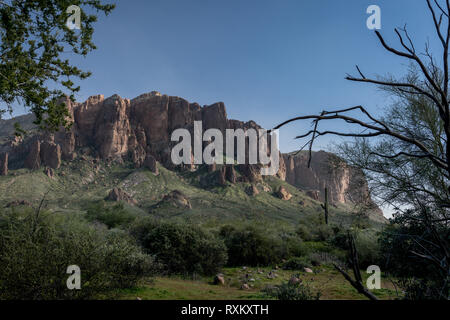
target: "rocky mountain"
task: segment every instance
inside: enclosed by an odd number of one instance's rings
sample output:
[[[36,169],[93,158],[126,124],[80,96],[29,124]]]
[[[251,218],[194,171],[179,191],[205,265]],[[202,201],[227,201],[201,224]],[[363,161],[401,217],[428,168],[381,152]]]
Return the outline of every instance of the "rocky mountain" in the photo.
[[[82,103],[75,103],[66,98],[66,102],[73,125],[69,130],[61,130],[53,134],[38,132],[29,126],[31,115],[0,122],[0,171],[0,175],[7,175],[10,171],[25,168],[36,170],[41,168],[58,169],[65,162],[88,156],[103,161],[119,163],[129,161],[137,168],[146,167],[156,174],[158,162],[167,169],[171,170],[175,169],[170,158],[171,149],[174,143],[170,141],[171,132],[179,128],[186,128],[193,134],[193,121],[202,121],[204,131],[210,128],[216,128],[225,133],[225,129],[238,129],[261,128],[253,121],[245,122],[228,119],[225,106],[222,102],[203,107],[196,103],[191,103],[182,98],[164,95],[157,92],[150,92],[130,100],[114,95],[105,99],[103,95],[93,96]],[[350,167],[333,155],[322,151],[313,153],[311,169],[307,166],[308,158],[306,154],[285,154],[280,157],[280,169],[276,177],[300,189],[316,201],[323,201],[325,186],[330,191],[330,204],[370,204],[379,216],[383,213],[372,203],[366,181],[361,171]],[[262,179],[257,166],[241,165],[209,168],[210,173],[215,172],[213,176],[204,177],[201,182],[205,186],[212,184],[223,185],[228,182],[235,183],[241,181],[256,183]],[[26,123],[30,134],[24,138],[14,137],[14,121]],[[194,171],[199,169],[191,163],[187,169]],[[249,188],[252,193],[259,191]],[[283,198],[290,198],[284,194]]]

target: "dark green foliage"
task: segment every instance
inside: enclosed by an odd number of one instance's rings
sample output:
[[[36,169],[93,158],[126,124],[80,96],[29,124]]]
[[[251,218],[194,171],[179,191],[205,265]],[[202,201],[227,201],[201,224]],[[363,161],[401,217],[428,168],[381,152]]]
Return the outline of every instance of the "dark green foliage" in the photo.
[[[380,239],[382,267],[394,276],[400,278],[400,283],[404,290],[406,299],[448,299],[450,295],[449,277],[447,272],[444,271],[448,266],[442,256],[442,248],[435,244],[437,236],[444,240],[443,244],[447,243],[447,251],[450,238],[450,229],[444,224],[435,224],[434,231],[421,220],[420,212],[408,211],[406,213],[394,215],[390,225],[382,232]],[[435,263],[417,256],[414,252],[428,255],[433,257],[437,257],[441,264]]]
[[[360,267],[364,269],[371,265],[381,265],[380,248],[378,241],[378,235],[374,233],[371,233],[367,231],[359,231],[355,236],[355,243],[358,254],[358,258]]]
[[[224,226],[220,231],[220,235],[223,239],[228,250],[228,265],[233,266],[239,266],[243,265],[254,266],[265,266],[279,262],[282,258],[280,255],[280,248],[279,243],[270,238],[261,231],[251,226],[240,229],[242,230],[236,229],[231,226]]]
[[[95,298],[98,294],[118,288],[126,288],[134,286],[140,278],[152,275],[155,271],[156,265],[150,256],[144,254],[124,232],[111,232],[89,226],[77,219],[46,213],[37,214],[29,209],[22,212],[1,213],[0,225],[0,299],[76,299]],[[68,290],[66,283],[69,276],[66,272],[69,265],[78,265],[81,270],[81,290]]]
[[[274,298],[280,300],[319,300],[321,295],[320,292],[313,293],[309,285],[301,282],[296,284],[288,282],[284,282],[279,285],[272,287],[265,288],[263,291],[268,297]]]
[[[115,228],[121,226],[125,226],[129,224],[134,221],[136,217],[124,208],[123,204],[119,204],[109,207],[102,201],[97,203],[90,206],[87,211],[86,216],[89,221],[96,221],[100,222],[104,224],[109,228]]]
[[[148,253],[155,255],[158,261],[165,265],[166,271],[170,274],[178,274],[189,275],[198,274],[211,275],[218,272],[225,264],[227,260],[227,251],[223,241],[212,234],[201,229],[195,226],[169,223],[159,223],[146,220],[133,226],[131,232]]]
[[[333,228],[329,225],[323,223],[322,218],[318,215],[309,215],[302,219],[302,220],[297,227],[296,232],[301,239],[305,241],[325,241],[329,239],[334,235]]]
[[[12,103],[17,100],[21,100],[36,116],[36,123],[55,131],[61,125],[70,125],[65,118],[68,114],[66,106],[58,101],[63,92],[60,88],[66,89],[71,93],[77,92],[80,88],[72,81],[74,77],[81,79],[87,78],[90,74],[79,69],[62,56],[67,52],[78,55],[85,56],[96,47],[92,41],[93,31],[93,23],[97,21],[97,14],[87,14],[87,11],[110,13],[114,6],[109,4],[103,5],[100,0],[50,0],[46,1],[34,0],[9,0],[11,1],[0,1],[0,100],[6,104],[11,113]],[[70,15],[65,12],[70,5],[78,5],[81,9],[81,30],[71,30],[66,26],[66,22]]]
[[[339,254],[338,250],[333,252],[335,253],[319,252],[310,253],[309,258],[310,261],[313,266],[328,265],[332,266],[330,265],[336,264],[340,265],[342,264],[342,260],[344,260],[345,255],[343,254]]]
[[[445,299],[445,292],[441,292],[444,296],[435,290],[438,284],[435,280],[431,279],[417,278],[411,277],[413,278],[400,278],[398,281],[399,286],[403,289],[404,295],[404,300],[434,300]],[[448,291],[447,294],[448,297]]]
[[[284,270],[302,270],[305,268],[311,267],[312,264],[310,260],[306,257],[294,257],[289,259],[281,265]]]
[[[314,237],[311,231],[311,228],[307,226],[304,224],[299,224],[296,230],[297,235],[304,241],[310,241],[314,240]]]

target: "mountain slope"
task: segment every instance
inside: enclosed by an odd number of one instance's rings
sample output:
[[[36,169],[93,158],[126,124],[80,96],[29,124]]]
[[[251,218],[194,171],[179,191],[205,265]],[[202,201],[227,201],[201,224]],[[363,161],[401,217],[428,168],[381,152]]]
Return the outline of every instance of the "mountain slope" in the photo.
[[[330,200],[335,214],[352,211],[354,207],[371,200],[363,174],[341,162],[336,168],[328,166],[332,155],[324,152],[314,153],[311,169],[307,167],[304,156],[282,155],[278,175],[270,177],[260,177],[258,168],[249,165],[231,166],[205,166],[187,165],[175,167],[170,160],[170,151],[173,144],[170,140],[171,132],[178,128],[192,129],[194,121],[202,121],[203,129],[214,128],[221,130],[259,128],[256,123],[228,119],[224,103],[218,103],[202,107],[178,97],[171,97],[153,92],[130,100],[115,95],[106,99],[102,95],[92,97],[83,103],[66,102],[74,123],[70,130],[52,134],[33,131],[32,116],[23,116],[19,118],[0,122],[0,176],[0,200],[4,205],[27,202],[37,204],[46,192],[48,205],[56,210],[71,211],[84,210],[88,204],[108,198],[127,201],[132,209],[141,214],[150,214],[156,217],[204,221],[244,219],[290,222],[296,221],[304,213],[322,213],[319,201],[323,201],[323,189],[327,186],[331,195]],[[14,138],[14,121],[24,124],[30,134],[23,139]],[[382,212],[376,207],[369,213],[374,220],[383,221]]]

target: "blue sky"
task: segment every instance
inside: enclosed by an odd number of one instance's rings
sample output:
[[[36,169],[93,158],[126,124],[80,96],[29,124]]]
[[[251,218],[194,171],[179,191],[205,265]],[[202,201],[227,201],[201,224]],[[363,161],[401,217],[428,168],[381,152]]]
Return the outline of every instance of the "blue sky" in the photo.
[[[88,96],[101,93],[108,96],[116,93],[123,97],[132,98],[142,93],[156,90],[166,94],[179,96],[204,105],[220,101],[226,102],[228,117],[241,120],[254,120],[267,129],[293,116],[317,113],[324,109],[362,104],[375,114],[380,114],[390,100],[373,86],[348,82],[344,78],[347,73],[355,73],[354,65],[358,64],[367,75],[391,73],[395,75],[403,75],[407,61],[394,57],[381,48],[374,33],[366,28],[367,7],[372,4],[380,5],[382,16],[382,33],[388,41],[398,46],[392,29],[407,23],[417,48],[422,48],[428,36],[434,41],[433,26],[424,0],[368,1],[360,0],[229,0],[118,0],[115,12],[97,23],[94,39],[98,49],[85,58],[78,58],[74,61],[83,68],[93,72],[92,77],[80,83],[82,88],[76,99],[83,102]],[[295,135],[309,128],[309,123],[293,123],[281,132],[281,149],[285,152],[298,149],[301,143],[292,139]],[[330,140],[324,137],[315,148],[326,148]],[[346,129],[345,124],[331,123],[332,129]]]

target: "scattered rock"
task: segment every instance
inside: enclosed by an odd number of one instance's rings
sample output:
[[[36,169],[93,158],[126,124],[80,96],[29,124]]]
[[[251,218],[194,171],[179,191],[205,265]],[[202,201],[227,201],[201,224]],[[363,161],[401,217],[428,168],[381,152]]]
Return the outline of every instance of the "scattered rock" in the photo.
[[[276,192],[277,197],[281,199],[286,201],[291,199],[292,197],[292,195],[288,192],[284,186],[281,186],[277,193]]]
[[[223,274],[217,274],[214,279],[214,284],[217,285],[224,285],[225,283],[225,279]]]
[[[250,196],[255,196],[259,194],[259,190],[258,189],[255,185],[252,185],[248,187],[245,190],[246,194]]]
[[[156,205],[159,206],[163,204],[164,203],[169,203],[175,206],[175,207],[182,208],[193,209],[189,200],[182,192],[178,190],[174,190],[169,193],[169,194],[165,195],[161,202]]]
[[[115,188],[111,190],[106,200],[119,202],[117,201],[123,201],[133,205],[137,204],[137,201],[132,198],[131,196],[121,189],[119,188]]]
[[[223,186],[221,187],[227,186],[227,171],[225,166],[223,166],[219,169],[216,169],[210,173],[205,176],[202,176],[200,180],[200,185],[204,188],[208,188],[218,186]]]
[[[155,158],[152,155],[148,154],[147,154],[145,158],[144,165],[147,168],[153,173],[156,175],[160,174],[157,166],[157,162]]]
[[[245,284],[242,284],[240,289],[243,290],[249,290],[250,288],[248,284],[244,283]]]
[[[55,178],[54,177],[54,170],[51,168],[47,167],[44,171],[45,174],[51,179]]]
[[[306,192],[306,195],[314,200],[319,201],[319,196],[320,192],[317,190],[311,190]]]
[[[244,182],[248,182],[253,183],[262,181],[262,177],[260,171],[260,166],[258,165],[243,164],[238,167],[243,177]]]
[[[22,206],[26,206],[31,207],[32,205],[31,203],[26,200],[14,200],[6,205],[7,208],[11,207]]]
[[[301,280],[297,277],[294,276],[290,278],[289,283],[290,284],[295,284],[293,285],[301,283]]]

